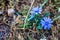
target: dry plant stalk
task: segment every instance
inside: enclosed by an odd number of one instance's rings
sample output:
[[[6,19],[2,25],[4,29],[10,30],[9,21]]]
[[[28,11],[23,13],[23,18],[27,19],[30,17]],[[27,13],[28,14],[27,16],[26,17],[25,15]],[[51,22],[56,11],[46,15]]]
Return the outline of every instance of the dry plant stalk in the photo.
[[[33,0],[31,3],[31,5],[28,11],[26,18],[24,22],[24,29],[25,27],[26,20],[29,15],[31,9],[35,1],[36,0]]]
[[[21,16],[18,16],[15,21],[16,23],[23,24],[23,20],[22,20]]]

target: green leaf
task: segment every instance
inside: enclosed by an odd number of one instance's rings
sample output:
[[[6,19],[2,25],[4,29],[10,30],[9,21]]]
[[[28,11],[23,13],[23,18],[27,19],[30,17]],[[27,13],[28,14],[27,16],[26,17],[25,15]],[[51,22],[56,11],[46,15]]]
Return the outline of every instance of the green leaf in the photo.
[[[23,24],[22,23],[19,27],[19,28],[23,28]]]
[[[43,4],[40,5],[40,7],[43,7],[48,1],[49,0],[44,0]]]
[[[38,24],[37,29],[42,29],[42,27],[43,26],[39,25]]]
[[[50,12],[47,11],[45,15],[46,17],[50,16]]]

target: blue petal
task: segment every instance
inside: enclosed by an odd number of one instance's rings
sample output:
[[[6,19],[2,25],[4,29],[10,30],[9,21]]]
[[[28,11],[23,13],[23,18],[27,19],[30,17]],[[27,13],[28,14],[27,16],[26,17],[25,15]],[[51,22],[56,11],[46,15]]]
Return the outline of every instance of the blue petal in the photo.
[[[46,22],[52,23],[53,21],[49,18],[45,17],[44,20]]]
[[[51,21],[50,17],[49,19],[48,17],[48,21]]]
[[[37,12],[31,11],[31,15],[35,15],[36,13]]]
[[[39,14],[43,13],[42,12],[42,10],[39,10]]]
[[[47,29],[47,26],[44,26],[44,29]]]
[[[31,11],[30,13],[35,13],[35,11]]]
[[[49,18],[48,17],[48,22],[51,23],[53,23],[53,21]]]
[[[51,29],[52,25],[53,24],[49,24],[48,26],[48,30]]]
[[[46,25],[45,24],[45,23],[42,19],[41,22],[42,26]]]
[[[53,21],[49,21],[49,23],[53,23]]]
[[[47,21],[47,17],[42,18],[45,20],[43,21]]]
[[[41,6],[39,9],[39,13],[41,14],[42,10]]]
[[[39,10],[38,7],[36,7],[32,9],[32,11],[36,11]]]
[[[51,28],[52,24],[49,24],[48,27]]]

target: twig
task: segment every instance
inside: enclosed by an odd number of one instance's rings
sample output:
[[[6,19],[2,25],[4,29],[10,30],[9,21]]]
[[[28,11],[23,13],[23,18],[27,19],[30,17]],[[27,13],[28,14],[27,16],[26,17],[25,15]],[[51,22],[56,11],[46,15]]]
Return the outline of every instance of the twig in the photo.
[[[33,0],[30,7],[25,20],[24,27],[25,29],[25,24],[27,19],[29,15],[29,13],[33,5],[35,0]]]

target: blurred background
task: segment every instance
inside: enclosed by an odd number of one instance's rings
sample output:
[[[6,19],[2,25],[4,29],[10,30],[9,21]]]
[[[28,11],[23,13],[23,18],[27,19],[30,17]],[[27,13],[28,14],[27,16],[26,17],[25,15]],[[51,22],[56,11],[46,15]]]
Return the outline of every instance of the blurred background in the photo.
[[[60,0],[0,0],[0,40],[60,40]]]

